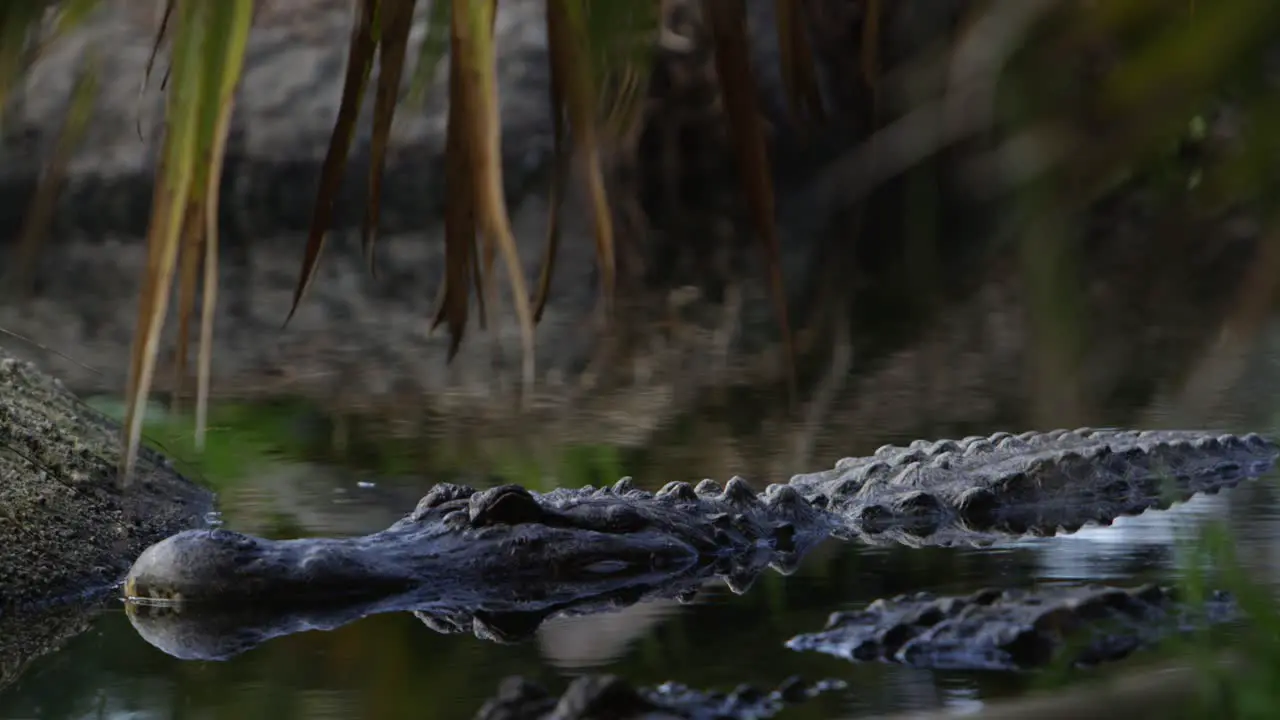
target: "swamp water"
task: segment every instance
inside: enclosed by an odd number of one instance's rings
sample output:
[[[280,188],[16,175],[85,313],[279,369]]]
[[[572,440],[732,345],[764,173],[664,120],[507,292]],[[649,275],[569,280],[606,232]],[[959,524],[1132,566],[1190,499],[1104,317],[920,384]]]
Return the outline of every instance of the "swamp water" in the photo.
[[[1029,587],[1036,584],[1104,582],[1125,585],[1178,579],[1180,542],[1193,541],[1205,524],[1225,521],[1238,543],[1238,555],[1255,578],[1280,578],[1280,493],[1269,476],[1235,489],[1061,537],[1016,539],[983,549],[878,547],[829,542],[813,551],[792,577],[767,572],[740,595],[712,582],[692,602],[650,601],[607,614],[551,619],[529,640],[506,645],[464,634],[440,635],[408,613],[373,616],[332,631],[314,631],[278,638],[223,662],[185,661],[164,654],[137,635],[119,602],[109,602],[91,628],[58,652],[40,659],[0,697],[0,718],[271,718],[471,718],[506,675],[522,674],[558,692],[575,674],[612,672],[641,687],[673,680],[695,688],[729,690],[743,682],[767,689],[792,676],[842,679],[848,687],[783,711],[782,718],[859,718],[907,710],[947,707],[959,711],[980,711],[984,701],[1021,694],[1048,682],[1043,674],[938,672],[882,663],[853,664],[817,653],[791,651],[783,643],[795,634],[819,630],[832,611],[860,607],[877,598],[913,591],[959,594],[987,586]],[[706,430],[705,424],[673,429],[642,453],[610,447],[530,448],[528,438],[511,437],[513,451],[451,460],[468,471],[414,470],[402,455],[378,461],[303,459],[307,452],[274,449],[262,430],[268,416],[296,437],[317,434],[315,426],[283,412],[242,412],[213,432],[201,475],[218,490],[225,526],[268,536],[353,535],[382,529],[405,513],[434,482],[445,480],[483,485],[503,479],[539,488],[609,482],[626,473],[647,488],[671,480],[744,475],[759,489],[779,473],[759,468],[785,466],[795,444],[777,434]],[[1273,401],[1266,392],[1280,356],[1264,348],[1255,369],[1222,393],[1230,410],[1191,420],[1147,414],[1151,424],[1277,433]],[[1072,675],[1071,682],[1159,660],[1159,650]],[[849,455],[870,452],[877,444],[909,440],[868,436],[854,438]],[[938,429],[928,437],[955,437],[1007,428]],[[816,451],[805,470],[827,467],[838,458]],[[417,446],[435,458],[450,451],[442,440]],[[165,437],[163,425],[151,437]]]

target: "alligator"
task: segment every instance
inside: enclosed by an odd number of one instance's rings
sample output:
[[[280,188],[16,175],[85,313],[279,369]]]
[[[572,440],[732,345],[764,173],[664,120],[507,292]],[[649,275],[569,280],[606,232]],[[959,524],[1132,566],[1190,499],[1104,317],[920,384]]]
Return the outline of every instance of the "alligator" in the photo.
[[[491,640],[517,637],[555,614],[603,611],[651,597],[683,597],[717,576],[742,593],[767,566],[789,575],[812,547],[830,538],[920,544],[987,543],[1017,535],[1053,533],[1169,505],[1198,492],[1212,493],[1268,471],[1280,454],[1280,446],[1255,434],[1080,429],[911,443],[908,447],[883,446],[870,457],[840,460],[832,470],[798,476],[755,493],[741,477],[724,484],[671,482],[655,493],[637,488],[628,477],[607,488],[560,489],[539,494],[511,484],[484,490],[444,483],[433,488],[408,515],[384,531],[361,537],[268,540],[219,528],[183,531],[144,550],[125,579],[124,592],[136,627],[152,643],[178,657],[227,657],[276,636],[318,627],[336,627],[374,613],[412,611],[435,629],[470,629]]]
[[[556,489],[543,495],[512,484],[484,490],[444,483],[432,488],[411,513],[382,532],[356,538],[268,540],[222,529],[186,530],[143,551],[126,578],[128,597],[219,604],[305,604],[396,595],[421,586],[526,587],[530,582],[573,583],[655,572],[675,576],[707,563],[731,567],[734,559],[766,551],[782,566],[793,564],[807,548],[826,537],[942,544],[983,543],[1011,535],[1069,533],[1090,522],[1105,523],[1202,492],[1211,493],[1267,471],[1280,453],[1280,446],[1260,436],[1178,431],[1095,430],[1086,428],[913,443],[906,447],[884,446],[869,457],[842,459],[831,470],[797,476],[757,493],[739,476],[722,485],[708,479],[695,485],[674,480],[655,493],[637,488],[628,477],[607,488]]]
[[[1026,670],[1061,661],[1078,668],[1121,659],[1171,633],[1206,627],[1240,618],[1239,608],[1231,594],[1215,590],[1197,603],[1187,602],[1175,589],[1151,584],[1133,588],[1096,586],[1050,587],[1034,590],[986,588],[962,597],[937,597],[925,592],[877,600],[862,610],[832,613],[823,631],[795,636],[785,644],[795,651],[817,651],[855,661],[886,661],[939,670]]]
[[[789,678],[772,691],[765,692],[748,685],[739,686],[729,693],[696,690],[681,684],[668,682],[653,688],[637,688],[619,677],[611,675],[584,675],[573,680],[560,697],[552,696],[545,688],[519,676],[509,677],[500,684],[497,694],[486,702],[475,716],[475,720],[588,720],[594,718],[644,718],[656,720],[730,720],[737,718],[767,718],[776,715],[786,706],[802,703],[821,694],[842,689],[846,684],[835,680],[825,680],[810,684],[797,677]]]

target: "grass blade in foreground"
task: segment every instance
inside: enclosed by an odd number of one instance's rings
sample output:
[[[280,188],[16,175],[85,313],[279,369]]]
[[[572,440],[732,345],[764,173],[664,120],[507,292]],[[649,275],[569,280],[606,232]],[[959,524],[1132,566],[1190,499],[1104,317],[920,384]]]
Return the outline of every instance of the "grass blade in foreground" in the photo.
[[[231,94],[239,79],[253,11],[253,0],[223,0],[215,4],[196,0],[172,0],[179,25],[172,49],[172,82],[168,88],[165,138],[154,190],[152,216],[148,230],[148,266],[139,303],[138,325],[133,344],[125,423],[125,450],[121,459],[122,482],[128,483],[132,476],[157,354],[180,247],[185,239],[191,251],[208,250],[217,237],[201,238],[201,232],[184,238],[181,232],[184,220],[192,214],[216,213],[216,209],[203,206],[208,199],[216,200],[216,192],[209,189],[220,177],[221,134],[226,135]],[[202,371],[207,372],[209,346],[202,342]],[[205,306],[205,325],[211,323],[211,307]],[[202,338],[209,334],[208,326],[202,332]],[[207,286],[205,299],[212,299]]]

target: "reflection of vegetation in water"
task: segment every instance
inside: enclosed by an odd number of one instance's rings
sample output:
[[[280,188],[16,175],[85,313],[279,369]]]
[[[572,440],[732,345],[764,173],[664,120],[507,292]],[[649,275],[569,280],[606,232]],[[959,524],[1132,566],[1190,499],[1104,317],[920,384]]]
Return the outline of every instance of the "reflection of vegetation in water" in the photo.
[[[1186,653],[1195,664],[1203,681],[1202,717],[1260,720],[1276,717],[1280,710],[1280,610],[1277,606],[1273,588],[1256,580],[1239,560],[1235,540],[1227,526],[1216,524],[1205,529],[1199,541],[1184,552],[1183,585],[1192,601],[1201,602],[1213,588],[1226,589],[1235,596],[1248,623],[1247,631],[1237,634],[1230,647],[1232,662],[1224,662],[1220,649],[1209,631],[1197,632],[1186,645]]]
[[[962,202],[1010,195],[1016,200],[993,214],[1027,255],[1021,267],[1034,292],[1028,305],[1043,341],[1034,344],[1039,388],[1068,406],[1089,333],[1081,312],[1084,211],[1117,188],[1156,191],[1161,215],[1200,214],[1243,202],[1266,202],[1276,185],[1274,122],[1280,114],[1266,59],[1280,13],[1268,0],[1221,0],[1170,11],[1166,0],[1114,0],[1105,3],[1029,2],[1019,3],[873,3],[844,29],[812,27],[823,55],[831,45],[847,64],[831,94],[856,96],[850,113],[827,112],[835,134],[882,148],[853,183],[832,182],[856,204],[905,173],[914,183],[905,202],[867,202],[888,209],[867,226],[877,245],[899,245],[898,234],[879,231],[909,224],[905,268],[918,283],[901,283],[891,274],[874,273],[881,286],[932,289],[940,247],[956,243],[941,207],[957,199],[933,181],[944,178],[982,189]],[[204,217],[216,218],[217,195],[200,191],[217,185],[228,107],[256,4],[249,0],[212,4],[174,0],[173,12],[167,141],[160,175],[174,183],[154,198],[151,244],[157,251],[151,297],[142,315],[161,314],[176,273],[182,289],[178,315],[194,312]],[[547,0],[548,19],[559,18],[559,33],[549,32],[551,71],[561,81],[552,101],[566,113],[572,140],[590,171],[593,205],[617,199],[603,190],[597,152],[633,153],[616,123],[629,127],[645,91],[659,18],[653,2],[564,3]],[[372,13],[377,3],[361,2],[355,17],[362,30],[349,38],[351,64],[317,203],[303,283],[308,282],[357,119],[353,109],[365,91],[377,94],[371,179],[379,176],[409,40],[410,3],[387,3],[386,13]],[[457,208],[474,203],[474,222],[447,223],[448,246],[471,250],[478,221],[510,251],[496,148],[478,140],[494,134],[458,132],[448,142],[449,165]],[[724,7],[706,5],[721,62],[717,69],[740,174],[754,181],[753,208],[772,206],[769,174],[749,93],[754,91],[741,60],[732,63],[726,48],[739,46],[739,17],[720,17]],[[436,3],[419,52],[407,53],[417,98],[442,55],[474,63],[472,76],[493,82],[495,39],[485,20],[490,3]],[[96,2],[13,2],[11,29],[0,49],[0,96],[16,85],[46,19],[80,20]],[[801,2],[779,2],[778,9],[795,12],[795,34],[778,37],[787,84],[796,103],[814,78]],[[450,82],[450,128],[490,127],[496,95]],[[464,324],[473,253],[452,253],[442,315],[455,332]],[[612,286],[610,213],[596,212],[603,285]],[[1226,143],[1214,129],[1188,133],[1188,121],[1229,105]],[[892,130],[902,118],[938,109],[937,122],[902,141]],[[157,346],[140,344],[133,371],[138,405],[151,380],[140,368]],[[371,253],[377,227],[378,203],[370,202],[363,236]],[[767,212],[750,223],[769,247],[774,225]],[[955,33],[941,39],[911,24],[952,24]],[[522,342],[528,355],[532,328],[522,301]],[[855,227],[840,232],[846,248],[864,243]],[[449,6],[480,14],[450,25]],[[946,42],[946,56],[936,63],[934,39]],[[159,334],[158,328],[139,323],[139,337]],[[776,291],[776,274],[758,278]],[[375,73],[370,58],[384,49]],[[947,77],[926,77],[945,65]],[[764,265],[777,268],[776,251]]]
[[[292,411],[278,406],[264,406],[225,404],[212,407],[209,426],[203,450],[198,452],[190,419],[153,408],[143,429],[147,442],[181,464],[215,489],[224,490],[234,486],[277,459],[295,457],[299,448]],[[116,400],[97,398],[90,403],[118,420],[124,416],[124,406]]]
[[[522,442],[522,437],[487,438],[483,446],[426,437],[407,439],[378,432],[378,425],[366,427],[356,420],[333,421],[303,402],[281,402],[267,403],[224,403],[212,405],[204,449],[198,452],[190,417],[153,408],[144,429],[147,442],[181,463],[218,491],[232,488],[274,464],[307,461],[351,467],[380,476],[418,475],[438,480],[460,479],[473,485],[492,480],[520,484],[536,489],[611,484],[626,474],[627,459],[622,449],[607,445]],[[118,401],[98,398],[92,404],[115,418],[123,417],[123,406]],[[346,427],[342,443],[335,443],[332,425],[339,421]]]
[[[1141,717],[1200,718],[1230,718],[1234,720],[1262,720],[1276,717],[1280,707],[1280,616],[1273,587],[1254,578],[1238,558],[1236,538],[1225,524],[1215,521],[1179,544],[1179,570],[1176,584],[1189,607],[1188,621],[1195,623],[1212,591],[1226,590],[1238,603],[1242,621],[1223,627],[1199,623],[1189,632],[1171,635],[1155,646],[1118,665],[1121,677],[1141,678],[1153,673],[1149,665],[1157,667],[1156,673],[1187,667],[1195,668],[1196,698],[1191,704],[1185,687],[1172,687],[1172,680],[1127,684],[1128,690],[1117,690],[1127,707],[1147,706]],[[1037,677],[1033,684],[1047,696],[1056,697],[1069,682],[1081,677],[1092,677],[1082,687],[1084,695],[1065,694],[1062,701],[1096,707],[1093,697],[1115,672],[1099,674],[1093,670],[1080,671],[1070,665],[1071,652],[1069,647],[1060,661]],[[1186,673],[1171,675],[1182,679]]]

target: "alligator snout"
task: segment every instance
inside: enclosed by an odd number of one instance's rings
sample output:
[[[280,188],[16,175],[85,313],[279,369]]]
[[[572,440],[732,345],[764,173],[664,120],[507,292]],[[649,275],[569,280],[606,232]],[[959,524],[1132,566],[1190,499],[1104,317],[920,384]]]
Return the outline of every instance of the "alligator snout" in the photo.
[[[124,589],[126,597],[140,603],[167,604],[199,602],[259,606],[278,604],[303,604],[386,595],[404,591],[414,583],[407,570],[380,557],[377,543],[369,543],[367,538],[313,538],[293,540],[268,540],[222,529],[185,531],[155,544],[142,553],[127,576]]]
[[[146,602],[178,602],[197,597],[244,594],[249,588],[242,587],[246,580],[244,571],[262,557],[264,542],[248,535],[219,529],[186,531],[168,538],[146,549],[136,561],[126,577],[124,591],[126,598]]]

